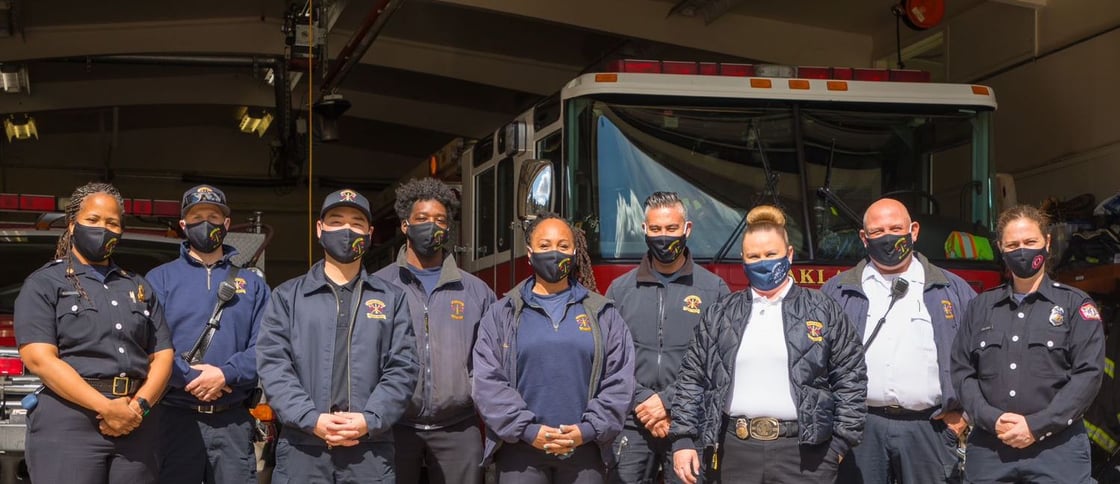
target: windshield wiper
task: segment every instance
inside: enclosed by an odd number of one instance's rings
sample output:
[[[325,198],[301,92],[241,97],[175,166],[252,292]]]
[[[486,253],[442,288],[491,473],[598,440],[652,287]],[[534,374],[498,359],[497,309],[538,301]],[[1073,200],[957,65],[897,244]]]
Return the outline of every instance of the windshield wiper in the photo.
[[[856,225],[862,227],[863,223],[861,217],[853,210],[837,195],[831,189],[831,178],[834,162],[835,147],[836,143],[833,138],[829,159],[826,170],[825,182],[823,186],[817,188],[817,195],[839,210],[841,214],[848,218]]]
[[[761,135],[757,125],[757,120],[751,120],[747,141],[747,147],[749,151],[753,140],[753,144],[758,154],[765,174],[766,182],[765,189],[754,197],[753,206],[763,204],[769,195],[772,206],[782,208],[779,198],[778,187],[779,175],[772,169],[768,160]],[[713,261],[715,263],[720,263],[725,259],[746,226],[746,217],[749,212],[748,208],[739,222],[726,241],[722,244]]]

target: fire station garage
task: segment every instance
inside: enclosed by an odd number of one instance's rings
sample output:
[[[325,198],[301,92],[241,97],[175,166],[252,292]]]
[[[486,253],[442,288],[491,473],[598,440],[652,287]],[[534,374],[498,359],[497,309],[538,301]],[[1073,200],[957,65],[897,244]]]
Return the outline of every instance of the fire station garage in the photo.
[[[688,241],[691,256],[739,291],[747,286],[741,248],[747,211],[760,204],[777,205],[788,217],[793,282],[813,289],[864,259],[864,211],[881,196],[898,199],[922,226],[915,250],[959,275],[979,293],[1008,279],[994,233],[1001,211],[1024,203],[1050,216],[1049,277],[1091,294],[1108,329],[1120,299],[1120,3],[1113,0],[326,0],[156,1],[0,0],[0,268],[0,396],[7,394],[0,425],[0,479],[26,479],[19,398],[38,387],[16,356],[11,313],[25,277],[54,258],[56,241],[67,229],[66,207],[75,188],[92,181],[112,183],[125,199],[124,235],[113,258],[121,267],[142,274],[179,256],[185,233],[180,223],[185,191],[203,184],[221,190],[231,210],[228,242],[239,250],[235,263],[261,273],[271,288],[303,274],[324,255],[315,228],[326,195],[347,188],[369,199],[373,239],[362,261],[370,273],[395,262],[405,240],[393,190],[413,178],[434,177],[451,186],[459,198],[447,252],[500,295],[530,274],[523,223],[539,210],[555,211],[584,232],[600,293],[647,254],[643,201],[656,190],[678,192],[693,224]],[[1098,478],[1105,482],[1120,440],[1110,343],[1099,402],[1085,416]]]

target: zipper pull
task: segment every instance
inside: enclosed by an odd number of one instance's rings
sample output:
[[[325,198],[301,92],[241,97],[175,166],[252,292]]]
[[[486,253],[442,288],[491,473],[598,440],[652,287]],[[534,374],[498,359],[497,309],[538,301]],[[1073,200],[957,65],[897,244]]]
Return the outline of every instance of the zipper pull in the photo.
[[[720,444],[716,443],[714,449],[712,459],[712,470],[719,470],[719,459],[718,455],[719,449],[719,445]]]

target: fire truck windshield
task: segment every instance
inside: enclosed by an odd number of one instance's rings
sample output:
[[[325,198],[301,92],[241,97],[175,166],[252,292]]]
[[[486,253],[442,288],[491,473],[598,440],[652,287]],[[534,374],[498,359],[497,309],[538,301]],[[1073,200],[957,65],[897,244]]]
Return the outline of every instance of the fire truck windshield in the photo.
[[[817,188],[826,185],[858,215],[876,198],[886,195],[903,201],[923,226],[918,248],[934,260],[944,258],[943,243],[952,230],[984,234],[990,225],[990,199],[959,180],[988,170],[987,147],[989,113],[946,106],[826,104],[756,101],[727,106],[726,100],[657,105],[575,98],[567,103],[567,209],[588,230],[594,256],[601,260],[636,260],[646,252],[642,227],[644,197],[657,190],[677,191],[686,202],[689,216],[695,226],[688,244],[695,259],[735,261],[742,255],[739,243],[745,211],[759,203],[777,204],[787,212],[791,242],[799,260],[850,262],[864,256],[858,233],[861,224],[816,195]],[[987,216],[974,221],[977,203]]]

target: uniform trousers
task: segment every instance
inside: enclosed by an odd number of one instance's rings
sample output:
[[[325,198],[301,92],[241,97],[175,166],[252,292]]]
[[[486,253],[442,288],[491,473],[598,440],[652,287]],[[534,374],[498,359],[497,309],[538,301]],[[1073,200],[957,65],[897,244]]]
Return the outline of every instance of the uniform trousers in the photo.
[[[200,413],[195,410],[161,404],[152,410],[152,414],[159,413],[162,426],[160,452],[160,484],[256,484],[256,457],[253,443],[254,421],[246,408],[239,406],[217,413]]]
[[[867,415],[862,442],[851,450],[840,467],[838,483],[847,484],[889,484],[896,482],[903,484],[941,484],[961,482],[959,445],[957,436],[942,420],[930,420],[933,411],[918,412],[900,411],[889,413],[872,408]]]
[[[157,447],[161,430],[158,417],[150,413],[136,430],[122,437],[109,437],[101,434],[96,413],[63,399],[48,389],[39,394],[38,404],[28,415],[25,457],[32,482],[40,483],[99,484],[119,483],[136,484],[153,484],[157,482],[158,472]]]
[[[402,425],[394,426],[395,459],[397,480],[397,484],[416,484],[420,482],[420,470],[423,465],[427,466],[429,484],[478,484],[483,480],[479,464],[482,460],[483,448],[482,433],[478,422],[473,416],[465,421],[446,427],[430,430],[424,430]]]
[[[735,436],[733,428],[723,433],[723,442],[720,448],[719,467],[709,474],[715,474],[715,482],[727,484],[832,484],[837,480],[838,456],[828,448],[831,441],[814,445],[801,445],[796,437],[782,437],[769,441],[764,441],[752,439],[742,440]]]
[[[532,447],[527,443],[519,442],[505,445],[496,453],[495,459],[498,476],[498,484],[603,484],[605,480],[605,470],[598,444],[588,443],[579,447],[568,457],[563,459]]]
[[[618,460],[617,472],[612,473],[611,480],[613,484],[652,484],[660,481],[656,478],[661,471],[665,484],[676,484],[680,482],[674,471],[671,444],[667,439],[655,438],[631,413],[622,432],[615,440],[614,451]]]
[[[290,442],[281,435],[276,450],[276,465],[272,477],[272,484],[340,484],[381,483],[390,484],[395,482],[395,473],[393,467],[394,452],[392,442],[364,442],[354,446],[327,448],[324,444],[312,445],[297,445]],[[297,432],[298,430],[286,428],[282,432]]]
[[[979,484],[992,483],[1067,484],[1082,484],[1091,482],[1090,444],[1082,420],[1077,420],[1063,431],[1044,438],[1024,449],[1018,449],[1005,445],[997,436],[977,427],[969,436],[966,457],[965,477],[967,482]]]

